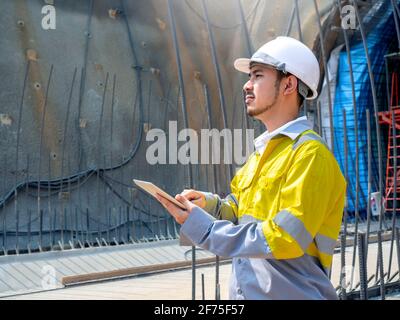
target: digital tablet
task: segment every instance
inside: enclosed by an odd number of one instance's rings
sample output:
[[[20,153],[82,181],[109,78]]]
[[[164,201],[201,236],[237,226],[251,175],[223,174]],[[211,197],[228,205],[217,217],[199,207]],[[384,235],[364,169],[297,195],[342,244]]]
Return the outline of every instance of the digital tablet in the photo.
[[[160,195],[173,203],[182,209],[186,210],[185,206],[167,193],[152,183],[150,182],[134,179],[133,178],[134,183],[157,199],[156,193],[157,194],[158,193]]]

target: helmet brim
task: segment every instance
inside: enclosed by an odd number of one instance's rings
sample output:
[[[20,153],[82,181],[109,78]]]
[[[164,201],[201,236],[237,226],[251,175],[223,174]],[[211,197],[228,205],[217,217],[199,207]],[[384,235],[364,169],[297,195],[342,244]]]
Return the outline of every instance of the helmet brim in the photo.
[[[234,65],[235,69],[241,72],[248,74],[250,73],[250,65],[251,59],[247,58],[239,58],[234,61]]]

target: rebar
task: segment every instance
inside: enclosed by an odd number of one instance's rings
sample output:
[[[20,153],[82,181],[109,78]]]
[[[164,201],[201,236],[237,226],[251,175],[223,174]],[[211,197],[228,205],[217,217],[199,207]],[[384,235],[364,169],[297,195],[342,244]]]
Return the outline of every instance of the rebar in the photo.
[[[319,37],[322,56],[323,63],[324,67],[324,72],[326,83],[327,92],[328,98],[329,116],[330,124],[330,132],[331,148],[332,154],[334,151],[334,131],[333,122],[332,103],[330,85],[330,81],[328,69],[327,64],[327,57],[325,52],[325,48],[324,46],[325,44],[323,32],[321,24],[321,19],[316,0],[313,0],[314,4],[314,7],[316,15],[317,24],[319,32]]]
[[[367,220],[366,241],[366,255],[368,258],[369,239],[371,220],[371,205],[370,201],[371,195],[372,176],[371,169],[372,152],[371,147],[371,135],[370,120],[370,116],[369,109],[366,109],[367,132],[367,146],[368,170],[368,188],[367,209]]]
[[[18,177],[18,172],[19,168],[18,164],[19,160],[19,152],[20,136],[22,119],[23,109],[23,105],[26,88],[27,80],[29,72],[30,64],[30,60],[28,60],[25,71],[24,79],[21,97],[20,96],[19,111],[17,130],[16,155],[15,166],[15,186],[17,185]],[[14,211],[15,215],[17,215],[18,207],[18,200],[17,202],[18,195],[18,191],[16,187],[14,190]]]
[[[385,281],[383,257],[382,244],[382,231],[380,230],[379,229],[377,234],[378,238],[378,261],[380,280],[379,278],[380,282],[379,284],[380,286],[380,296],[381,300],[385,300]]]
[[[205,288],[204,277],[204,273],[201,274],[202,291],[202,300],[205,300]]]
[[[379,191],[382,196],[382,180],[383,176],[382,171],[382,155],[380,135],[380,126],[378,116],[378,104],[376,95],[375,82],[368,50],[365,33],[362,21],[359,14],[357,1],[352,0],[353,6],[355,10],[356,17],[359,23],[359,27],[361,35],[368,68],[368,72],[370,81],[372,96],[373,100],[374,114],[375,119],[377,143],[378,155],[378,169]],[[381,231],[382,225],[382,215],[384,210],[381,210],[381,214],[379,216],[379,228]],[[381,209],[383,207],[383,203],[381,201],[380,205]]]
[[[226,108],[225,98],[223,88],[222,80],[219,66],[214,38],[211,26],[209,21],[208,12],[205,0],[201,0],[207,28],[208,32],[210,45],[213,64],[214,69],[216,77],[219,95],[220,105],[222,118],[224,129],[227,129],[228,127]],[[231,161],[229,161],[228,169],[228,176],[229,182],[233,178],[234,174],[233,173],[233,167]],[[228,142],[229,150],[228,154],[232,154],[232,146]]]
[[[360,284],[360,299],[363,300],[368,300],[368,296],[367,271],[366,257],[365,244],[365,233],[360,232],[358,235],[358,240],[359,262]]]
[[[399,21],[399,17],[398,13],[396,9],[397,9],[397,3],[396,5],[395,0],[391,0],[391,2],[393,10],[393,17],[394,19],[396,32],[398,44],[398,48],[400,51],[400,34]]]
[[[340,282],[340,298],[343,300],[347,300],[346,285],[346,272],[345,268],[346,264],[345,254],[346,244],[346,235],[341,233],[340,237],[341,257]]]
[[[45,121],[46,112],[47,108],[48,94],[53,72],[53,65],[52,63],[50,70],[47,84],[46,89],[45,97],[43,105],[43,109],[41,125],[40,137],[39,150],[38,157],[39,155],[38,172],[38,177],[37,198],[37,213],[38,215],[41,209],[41,205],[40,201],[41,199],[40,195],[41,177],[41,170],[42,150],[43,140]]]
[[[393,232],[395,232],[396,247],[397,253],[397,264],[398,268],[399,280],[398,280],[400,283],[400,234],[399,229],[397,226],[394,231],[393,229]]]
[[[176,63],[178,70],[178,74],[179,86],[181,94],[181,104],[182,112],[184,123],[184,128],[189,128],[187,112],[185,90],[182,72],[182,66],[180,57],[179,46],[176,31],[174,12],[172,6],[171,0],[167,0],[169,21],[170,21],[173,41],[175,53]],[[196,300],[195,299],[196,273],[195,246],[192,246],[192,300]],[[189,182],[189,188],[191,188],[193,184],[192,173],[192,166],[190,161],[188,166]]]

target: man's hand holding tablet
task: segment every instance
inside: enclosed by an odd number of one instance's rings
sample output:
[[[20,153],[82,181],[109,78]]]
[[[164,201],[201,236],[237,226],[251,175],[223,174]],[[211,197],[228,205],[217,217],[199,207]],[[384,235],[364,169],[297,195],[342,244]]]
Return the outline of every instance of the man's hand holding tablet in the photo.
[[[196,205],[188,200],[189,199],[180,194],[176,195],[174,198],[164,191],[150,182],[133,179],[134,183],[156,198],[167,210],[175,219],[179,224],[183,224],[186,220],[191,211]],[[198,200],[197,198],[192,200]]]

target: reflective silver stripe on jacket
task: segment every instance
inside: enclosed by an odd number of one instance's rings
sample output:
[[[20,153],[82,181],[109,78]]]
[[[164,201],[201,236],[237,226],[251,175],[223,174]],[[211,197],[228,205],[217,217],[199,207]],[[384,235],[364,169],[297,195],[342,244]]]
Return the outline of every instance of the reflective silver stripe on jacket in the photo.
[[[317,234],[315,238],[316,245],[319,251],[329,255],[333,255],[334,249],[336,245],[336,240],[328,237],[318,233]]]
[[[312,236],[310,234],[306,229],[303,222],[299,219],[286,210],[281,210],[276,216],[273,220],[276,224],[287,232],[290,236],[294,238],[303,250],[305,252],[313,240]]]
[[[234,195],[235,194],[231,193],[226,197],[226,200],[230,201],[228,200],[230,200],[234,202],[237,208],[238,206],[238,201]]]
[[[293,151],[303,143],[310,140],[318,141],[325,145],[329,150],[329,148],[327,144],[324,139],[323,139],[317,135],[312,133],[307,133],[299,138],[294,144],[292,148]]]

